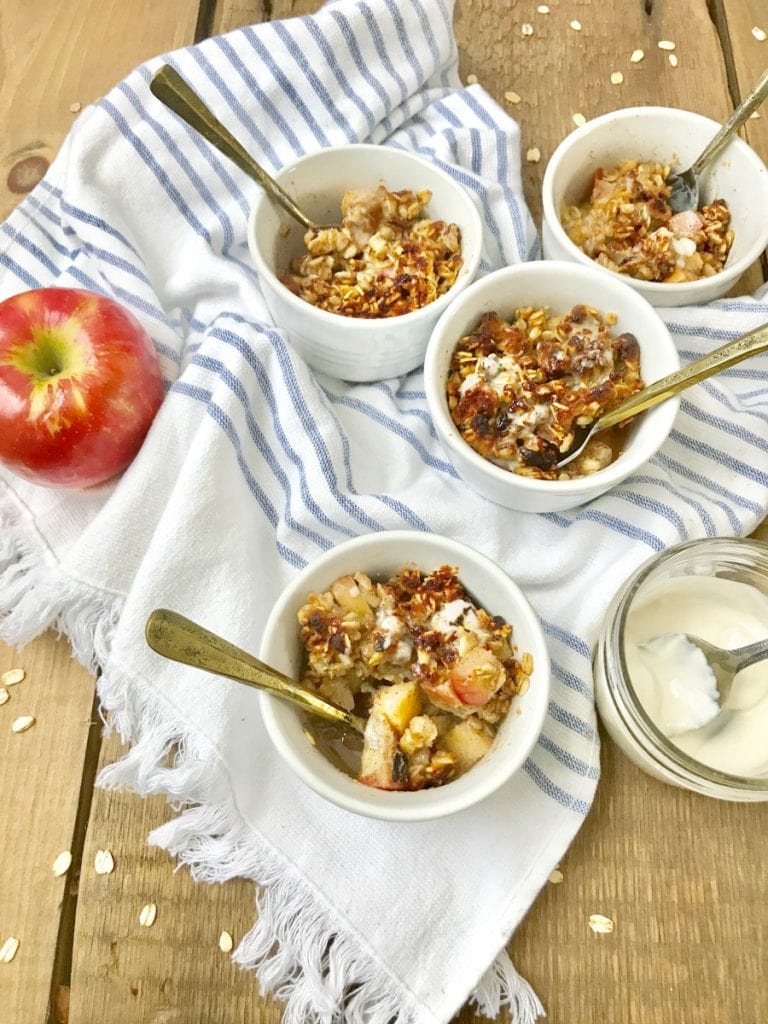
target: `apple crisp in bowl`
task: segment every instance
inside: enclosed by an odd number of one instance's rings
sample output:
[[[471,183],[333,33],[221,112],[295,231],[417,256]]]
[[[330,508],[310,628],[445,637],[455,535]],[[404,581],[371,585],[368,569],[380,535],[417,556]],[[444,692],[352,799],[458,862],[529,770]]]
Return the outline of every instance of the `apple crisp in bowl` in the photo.
[[[520,769],[539,738],[549,706],[550,679],[549,656],[540,622],[521,590],[496,562],[467,545],[439,535],[409,530],[376,532],[348,540],[315,559],[289,582],[267,619],[259,657],[335,704],[353,709],[367,723],[363,734],[343,730],[265,693],[259,695],[265,728],[279,755],[301,780],[323,798],[357,814],[394,821],[423,821],[455,813],[488,797]]]
[[[597,435],[578,458],[559,470],[557,460],[573,446],[579,427],[586,426],[643,388],[639,342],[631,332],[613,333],[616,317],[578,303],[568,313],[554,314],[546,307],[522,307],[506,320],[494,312],[484,313],[473,331],[459,340],[452,354],[446,385],[447,401],[451,416],[463,439],[481,456],[514,473],[544,480],[568,480],[596,473],[609,465],[623,450],[630,428],[626,423]]]
[[[594,174],[587,199],[576,205],[563,204],[561,222],[572,242],[603,267],[645,281],[670,283],[691,282],[723,272],[734,238],[728,206],[722,198],[716,198],[696,210],[674,213],[669,204],[671,167],[655,161],[626,160],[611,168],[598,168]]]
[[[307,252],[291,262],[290,269],[279,278],[296,296],[315,306],[336,314],[370,319],[403,315],[428,305],[452,287],[462,266],[461,231],[456,224],[430,219],[426,211],[431,195],[430,189],[390,191],[383,183],[376,188],[346,190],[341,201],[342,220],[339,227],[312,229],[303,236]]]
[[[376,582],[360,571],[339,578],[323,594],[312,593],[297,615],[306,660],[301,683],[338,707],[354,711],[367,721],[363,738],[340,725],[307,718],[307,727],[329,759],[354,773],[360,783],[384,790],[415,790],[447,783],[470,769],[490,750],[499,724],[508,713],[513,697],[527,691],[534,665],[531,653],[516,651],[512,625],[476,606],[457,577],[458,570],[446,565],[428,573],[409,565],[385,581]]]

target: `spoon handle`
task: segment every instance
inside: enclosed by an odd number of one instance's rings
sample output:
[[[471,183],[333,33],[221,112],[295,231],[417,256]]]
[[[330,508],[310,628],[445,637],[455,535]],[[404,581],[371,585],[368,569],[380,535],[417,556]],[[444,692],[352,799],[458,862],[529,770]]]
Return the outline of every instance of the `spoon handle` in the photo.
[[[732,137],[749,117],[752,112],[768,97],[768,70],[767,68],[760,80],[733,112],[694,163],[690,169],[697,178],[712,160],[716,159],[729,143]]]
[[[677,371],[651,384],[598,419],[595,424],[595,432],[609,428],[647,409],[660,403],[693,385],[728,368],[749,357],[768,350],[768,324],[764,324],[748,333],[694,361]]]
[[[157,653],[169,659],[227,677],[272,694],[297,705],[305,711],[349,726],[357,731],[363,731],[364,723],[360,718],[331,704],[302,687],[282,673],[200,625],[175,612],[158,608],[150,614],[145,629],[147,643]]]
[[[739,655],[740,659],[737,667],[734,672],[734,675],[752,665],[764,659],[768,658],[768,639],[765,639],[743,647],[732,653]]]
[[[275,180],[260,166],[213,113],[175,69],[168,65],[163,65],[153,75],[149,87],[153,95],[262,186],[271,198],[306,229],[312,228],[313,224]]]

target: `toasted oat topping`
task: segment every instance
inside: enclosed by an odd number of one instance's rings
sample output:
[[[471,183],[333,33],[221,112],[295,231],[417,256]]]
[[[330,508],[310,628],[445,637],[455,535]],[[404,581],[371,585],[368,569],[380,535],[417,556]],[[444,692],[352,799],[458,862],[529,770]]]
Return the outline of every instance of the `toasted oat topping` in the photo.
[[[563,225],[571,240],[589,256],[605,267],[640,280],[671,283],[693,281],[716,274],[724,268],[734,237],[730,224],[730,213],[724,200],[718,198],[697,210],[674,214],[669,204],[670,186],[667,182],[671,168],[659,163],[628,160],[611,169],[600,168],[595,174],[587,201],[577,206],[564,206],[561,215]]]
[[[614,448],[598,435],[577,460],[558,471],[557,457],[571,448],[577,427],[586,425],[642,388],[638,340],[631,334],[613,334],[616,317],[579,304],[568,313],[553,315],[545,308],[521,307],[511,321],[503,320],[493,311],[484,315],[475,331],[458,341],[451,360],[446,387],[450,413],[464,440],[485,458],[517,474],[544,479],[564,479],[588,475],[608,465],[615,456]]]
[[[454,284],[462,264],[460,230],[457,225],[427,218],[426,211],[432,193],[428,190],[390,192],[383,184],[376,189],[348,190],[341,199],[342,221],[340,227],[308,231],[304,238],[307,252],[291,263],[289,271],[281,277],[281,282],[302,299],[325,310],[349,317],[370,318],[398,316],[426,306],[448,290]]]
[[[456,569],[446,565],[426,575],[410,565],[387,581],[375,583],[364,572],[339,578],[322,594],[310,594],[306,605],[298,613],[301,640],[307,657],[301,683],[337,705],[363,714],[367,719],[358,780],[382,789],[416,789],[443,784],[472,766],[490,748],[499,722],[505,717],[513,697],[528,688],[534,660],[528,652],[518,658],[511,640],[512,626],[476,606],[459,581]]]

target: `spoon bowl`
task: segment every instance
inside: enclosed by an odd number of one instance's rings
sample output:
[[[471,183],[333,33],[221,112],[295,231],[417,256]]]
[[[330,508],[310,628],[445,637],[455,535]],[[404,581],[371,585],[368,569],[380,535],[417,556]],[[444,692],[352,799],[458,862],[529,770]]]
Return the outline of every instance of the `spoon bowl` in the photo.
[[[675,213],[699,209],[699,179],[709,165],[722,153],[738,130],[768,95],[768,68],[754,89],[745,97],[691,166],[687,169],[669,176],[667,182],[671,187],[671,192],[668,198],[669,205]]]

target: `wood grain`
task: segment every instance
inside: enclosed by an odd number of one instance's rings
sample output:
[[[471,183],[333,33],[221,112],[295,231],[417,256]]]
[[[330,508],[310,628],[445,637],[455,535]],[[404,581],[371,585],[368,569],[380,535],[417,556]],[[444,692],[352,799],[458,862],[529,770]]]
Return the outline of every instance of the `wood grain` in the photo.
[[[279,1024],[283,1009],[275,1000],[261,997],[254,977],[235,966],[217,946],[221,931],[228,931],[237,943],[254,921],[254,885],[243,880],[215,886],[194,883],[186,869],[174,872],[175,865],[169,855],[146,844],[147,835],[172,815],[164,798],[140,799],[131,793],[96,792],[84,852],[75,936],[70,1009],[72,1024],[246,1024]],[[116,866],[110,875],[96,875],[93,864],[98,849],[110,849]],[[114,737],[103,744],[100,764],[113,763],[121,754],[120,742]],[[143,906],[151,902],[157,905],[157,917],[151,928],[141,927],[138,917]]]
[[[0,4],[0,108],[3,112],[3,130],[0,145],[0,219],[4,219],[27,191],[34,187],[58,149],[77,112],[69,110],[71,106],[85,107],[104,93],[138,63],[163,51],[193,41],[198,9],[197,0],[165,0],[161,3],[129,3],[119,0],[12,0]]]
[[[0,796],[0,945],[10,934],[21,940],[18,952],[12,963],[0,966],[0,1020],[5,1024],[43,1024],[47,1019],[49,998],[53,977],[61,908],[68,885],[76,883],[76,862],[67,876],[53,877],[52,864],[60,852],[72,850],[93,702],[92,678],[72,659],[69,644],[48,634],[19,652],[0,643],[0,672],[13,667],[23,667],[28,675],[23,682],[7,689],[11,697],[0,709],[0,764],[2,768]],[[25,733],[12,734],[11,723],[21,715],[33,715],[37,722]]]
[[[765,913],[768,879],[759,867],[768,842],[768,817],[764,807],[718,804],[666,786],[644,776],[606,741],[596,806],[563,862],[564,882],[544,889],[509,947],[522,974],[531,980],[548,1009],[550,1024],[718,1024],[729,1020],[755,1024],[768,1019],[768,992],[761,969],[768,934]],[[254,920],[253,887],[246,882],[198,886],[164,854],[146,846],[146,835],[172,813],[163,800],[95,792],[80,880],[72,962],[71,1024],[277,1024],[282,1013],[276,1000],[262,998],[251,976],[234,968],[216,944],[224,928],[238,940]],[[523,101],[506,107],[522,126],[523,148],[540,147],[542,162],[523,165],[527,199],[538,218],[540,182],[546,159],[570,129],[575,111],[591,117],[620,105],[668,103],[723,118],[730,108],[725,58],[704,0],[681,4],[656,2],[649,18],[641,0],[623,0],[620,14],[584,0],[550,1],[551,14],[501,0],[458,0],[456,22],[463,76],[474,73],[499,101],[512,88]],[[71,121],[70,102],[90,102],[142,58],[191,40],[196,30],[222,32],[260,20],[303,14],[318,9],[320,0],[202,0],[166,0],[165,4],[28,0],[0,13],[0,101],[10,114],[3,140],[0,215],[19,199],[4,184],[8,172],[25,154],[50,159]],[[38,724],[30,733],[12,737],[1,729],[11,703],[0,709],[0,756],[5,778],[24,782],[0,794],[1,821],[31,823],[21,839],[16,828],[0,835],[0,940],[15,932],[23,940],[16,961],[0,968],[1,1024],[45,1024],[63,882],[50,876],[50,862],[71,840],[87,736],[91,688],[65,657],[66,648],[44,637],[24,651],[24,663],[69,696],[57,704],[55,736],[44,731],[52,725],[50,689],[46,689]],[[758,77],[762,51],[749,34],[752,24],[766,24],[763,0],[712,0],[722,11],[721,30],[732,32],[733,73],[745,88]],[[115,873],[98,877],[93,870],[93,854],[106,846],[115,854]],[[613,935],[594,936],[585,921],[597,911],[616,921]],[[767,159],[766,119],[749,124],[750,140]],[[64,38],[73,59],[41,59],[51,39]],[[680,65],[673,69],[655,43],[664,37],[676,41]],[[138,912],[150,900],[159,907],[152,929],[140,928]],[[101,764],[111,763],[121,752],[115,739],[101,749]],[[462,1024],[479,1024],[479,1016],[466,1008],[457,1019]],[[631,66],[628,56],[635,47],[645,49],[645,61]],[[623,86],[609,84],[613,69],[625,73]],[[534,24],[533,37],[522,38],[521,22]],[[567,27],[573,17],[584,25],[580,34]],[[31,740],[46,756],[28,757]]]
[[[768,35],[768,5],[762,0],[719,0],[717,7],[722,13],[723,21],[728,33],[730,53],[739,99],[750,91],[768,68],[768,39],[759,42],[752,34],[753,27],[762,28]],[[758,111],[760,118],[748,120],[745,129],[745,136],[764,161],[768,162],[768,102],[764,102]]]

